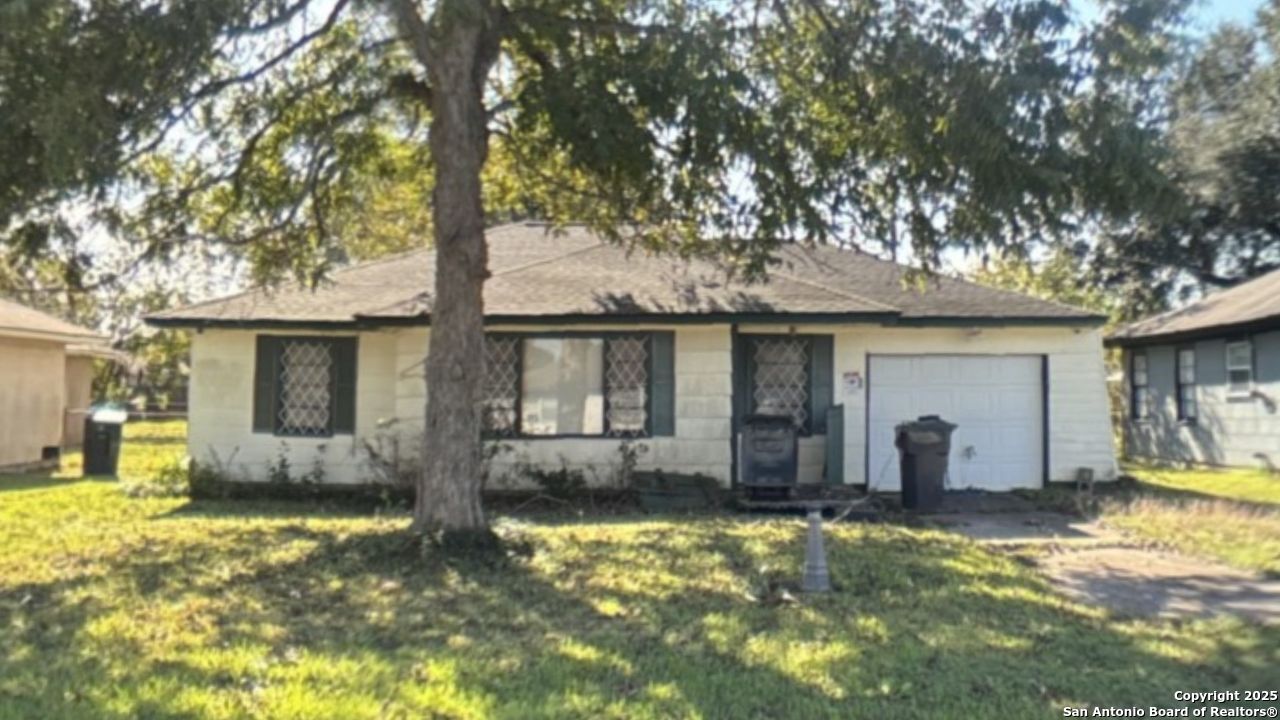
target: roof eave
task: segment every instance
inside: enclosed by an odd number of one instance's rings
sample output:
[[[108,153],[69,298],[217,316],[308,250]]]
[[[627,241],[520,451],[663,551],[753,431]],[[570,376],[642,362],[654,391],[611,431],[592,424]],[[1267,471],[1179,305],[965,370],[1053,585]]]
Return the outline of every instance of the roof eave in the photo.
[[[653,313],[579,313],[536,315],[490,314],[485,316],[485,325],[603,325],[623,323],[668,324],[778,323],[789,324],[875,323],[913,327],[964,327],[1101,326],[1107,319],[1098,315],[1076,316],[970,316],[902,317],[895,311],[854,311],[850,312],[765,312]],[[421,314],[410,316],[381,316],[359,315],[343,320],[325,320],[192,318],[153,315],[143,319],[153,327],[194,329],[323,330],[336,331],[374,329],[382,327],[430,326],[430,315]]]
[[[44,341],[68,344],[105,343],[109,341],[109,337],[92,333],[86,333],[82,334],[35,330],[24,328],[0,327],[0,337]]]
[[[1276,330],[1280,330],[1280,315],[1276,315],[1242,322],[1219,324],[1177,331],[1147,333],[1136,335],[1113,335],[1104,339],[1104,346],[1109,347],[1133,347],[1187,342],[1226,336],[1251,334]]]

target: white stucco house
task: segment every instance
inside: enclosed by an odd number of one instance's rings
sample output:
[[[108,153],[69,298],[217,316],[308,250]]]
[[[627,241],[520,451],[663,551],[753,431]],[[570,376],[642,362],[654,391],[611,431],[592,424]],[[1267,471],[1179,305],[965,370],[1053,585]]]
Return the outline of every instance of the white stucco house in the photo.
[[[0,299],[0,468],[21,469],[56,463],[61,448],[78,446],[82,442],[84,416],[90,403],[94,359],[112,356],[106,337],[48,314],[9,300]]]
[[[787,245],[766,284],[731,284],[713,263],[648,256],[605,243],[583,228],[524,223],[498,227],[488,232],[491,277],[486,286],[488,434],[503,450],[492,459],[490,488],[514,488],[528,481],[517,470],[531,466],[597,468],[617,462],[622,445],[641,446],[639,468],[710,475],[726,486],[734,484],[739,465],[736,435],[743,417],[755,413],[790,415],[800,432],[800,482],[860,485],[874,492],[899,488],[893,427],[901,421],[932,413],[956,423],[949,486],[1000,491],[1074,479],[1081,467],[1103,480],[1116,476],[1101,338],[1102,318],[1085,311],[950,278],[938,278],[919,290],[903,282],[906,268],[853,250]],[[323,482],[358,483],[371,478],[362,447],[391,433],[412,448],[420,436],[427,392],[422,364],[431,342],[433,252],[425,249],[340,270],[320,289],[256,290],[151,316],[152,325],[192,329],[189,450],[196,460],[215,458],[251,479],[262,479],[282,454],[294,469],[322,468]]]

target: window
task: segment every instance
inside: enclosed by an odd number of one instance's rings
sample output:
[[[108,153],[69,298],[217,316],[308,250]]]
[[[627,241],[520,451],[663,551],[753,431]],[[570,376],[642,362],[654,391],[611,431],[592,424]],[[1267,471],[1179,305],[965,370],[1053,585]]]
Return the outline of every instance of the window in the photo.
[[[777,336],[752,338],[751,356],[752,368],[751,412],[757,414],[790,416],[799,430],[806,430],[809,425],[809,389],[810,385],[809,366],[810,349],[808,339],[800,337]]]
[[[1198,413],[1196,394],[1196,353],[1194,348],[1182,348],[1177,351],[1176,364],[1177,417],[1181,421],[1194,421]]]
[[[673,434],[673,345],[671,333],[545,336],[491,335],[486,338],[486,389],[484,402],[485,434],[491,437],[558,437],[569,436],[636,437]]]
[[[1146,352],[1136,351],[1131,354],[1130,379],[1131,388],[1130,399],[1130,414],[1132,419],[1138,420],[1147,419],[1149,412],[1148,365]]]
[[[517,417],[520,386],[519,364],[520,342],[518,338],[487,336],[485,344],[485,392],[483,404],[483,420],[485,433],[492,436],[507,437],[515,435],[518,429]]]
[[[791,417],[801,435],[821,435],[827,433],[827,416],[832,406],[834,386],[833,355],[833,338],[829,335],[747,335],[739,336],[740,371],[744,373],[740,411],[746,414],[782,415]]]
[[[1247,341],[1231,342],[1226,345],[1226,364],[1228,380],[1228,394],[1235,397],[1248,396],[1253,392],[1253,355],[1251,342]]]
[[[604,341],[599,338],[534,338],[524,341],[521,396],[521,429],[525,435],[599,435],[604,433],[604,388],[603,365]]]
[[[354,432],[354,419],[356,342],[353,338],[279,336],[258,336],[255,381],[253,431],[292,437],[321,437]]]

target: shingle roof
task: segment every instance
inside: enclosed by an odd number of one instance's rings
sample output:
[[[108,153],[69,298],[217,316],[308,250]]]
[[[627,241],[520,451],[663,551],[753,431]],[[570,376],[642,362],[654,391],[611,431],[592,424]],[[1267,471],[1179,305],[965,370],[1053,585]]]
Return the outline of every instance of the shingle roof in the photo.
[[[595,318],[767,316],[833,316],[925,321],[930,319],[1092,322],[1099,318],[1083,310],[945,277],[936,278],[920,291],[902,284],[907,268],[855,251],[830,247],[784,246],[767,282],[752,284],[726,281],[724,272],[711,262],[656,256],[606,243],[583,227],[571,226],[556,231],[539,222],[505,225],[487,232],[491,278],[485,283],[485,314],[492,322]],[[314,290],[295,287],[259,289],[154,315],[147,319],[157,325],[252,324],[336,324],[428,321],[432,304],[434,253],[423,249],[336,271],[329,282]]]
[[[5,299],[0,299],[0,336],[12,336],[44,338],[55,340],[86,342],[106,341],[105,337],[91,330],[70,323],[48,314]]]
[[[1274,320],[1280,326],[1280,271],[1275,271],[1231,288],[1215,293],[1187,306],[1135,322],[1118,329],[1109,336],[1108,342],[1121,345],[1153,338],[1177,335],[1205,334],[1220,328],[1227,328]]]

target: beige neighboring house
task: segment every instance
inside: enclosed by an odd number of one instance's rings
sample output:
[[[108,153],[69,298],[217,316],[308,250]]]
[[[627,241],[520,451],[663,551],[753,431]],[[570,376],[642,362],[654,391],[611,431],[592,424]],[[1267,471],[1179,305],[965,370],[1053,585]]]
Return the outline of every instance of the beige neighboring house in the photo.
[[[580,226],[558,232],[530,222],[488,230],[490,280],[485,285],[487,376],[483,401],[488,435],[494,444],[490,489],[526,487],[528,467],[581,467],[590,482],[607,482],[627,443],[643,447],[638,468],[709,475],[727,487],[740,483],[739,433],[748,415],[790,416],[799,432],[799,482],[842,484],[889,492],[899,487],[894,425],[930,413],[959,423],[952,447],[950,487],[1006,491],[1073,479],[1085,467],[1100,481],[1116,477],[1102,349],[1102,318],[1086,311],[950,278],[939,278],[921,292],[904,283],[907,268],[850,250],[786,244],[766,284],[740,285],[709,262],[654,257],[610,245]],[[300,473],[320,469],[326,482],[357,483],[374,478],[366,448],[385,439],[402,448],[418,448],[427,390],[422,363],[431,341],[433,252],[421,250],[337,271],[322,287],[255,291],[150,316],[151,325],[192,329],[188,444],[192,458],[222,464],[245,478],[265,480],[282,456]]]
[[[0,468],[31,466],[55,458],[62,447],[78,445],[82,439],[83,412],[91,402],[92,358],[111,355],[105,336],[11,301],[0,299]]]

